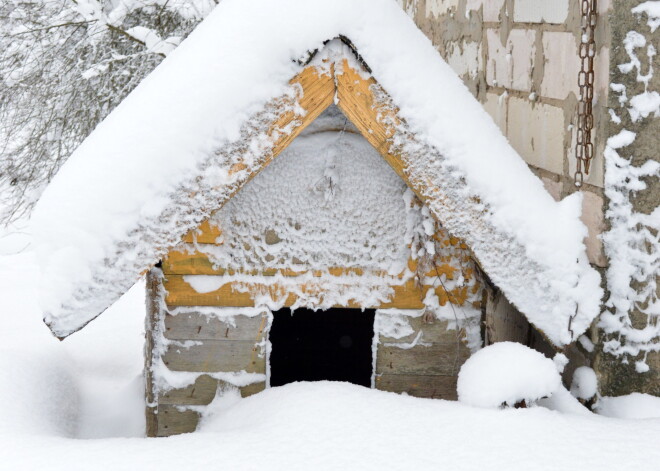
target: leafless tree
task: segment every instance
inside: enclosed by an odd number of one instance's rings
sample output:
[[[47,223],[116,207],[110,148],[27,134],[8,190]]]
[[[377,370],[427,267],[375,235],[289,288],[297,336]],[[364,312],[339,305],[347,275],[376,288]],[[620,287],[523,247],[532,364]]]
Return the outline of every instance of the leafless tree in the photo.
[[[3,0],[0,4],[0,223],[7,223],[27,214],[49,181],[78,145],[111,110],[212,10],[218,0]]]

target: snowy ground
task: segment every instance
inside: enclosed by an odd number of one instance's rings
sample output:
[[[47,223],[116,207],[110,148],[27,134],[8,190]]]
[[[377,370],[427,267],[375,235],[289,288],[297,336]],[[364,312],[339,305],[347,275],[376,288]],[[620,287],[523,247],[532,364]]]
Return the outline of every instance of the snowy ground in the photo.
[[[232,470],[360,469],[447,470],[651,470],[660,468],[660,400],[644,396],[609,402],[604,410],[608,415],[659,417],[633,420],[563,414],[541,408],[501,411],[472,408],[452,402],[411,398],[340,383],[300,383],[272,389],[246,400],[224,398],[198,433],[164,439],[142,439],[144,427],[141,378],[143,327],[143,286],[137,286],[101,318],[60,344],[42,323],[35,299],[36,265],[27,236],[14,233],[0,238],[0,469],[23,470],[152,470],[207,469],[212,466]]]

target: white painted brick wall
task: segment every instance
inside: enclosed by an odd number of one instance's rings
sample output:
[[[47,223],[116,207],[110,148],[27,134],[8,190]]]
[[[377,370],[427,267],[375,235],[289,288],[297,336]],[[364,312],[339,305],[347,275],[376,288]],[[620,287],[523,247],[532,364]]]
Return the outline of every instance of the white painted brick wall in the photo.
[[[426,17],[438,17],[443,15],[448,12],[452,9],[457,10],[459,2],[459,0],[426,0],[425,13]]]
[[[511,31],[505,45],[501,42],[499,29],[487,29],[486,38],[488,45],[488,55],[486,69],[486,82],[492,86],[499,86],[521,91],[530,91],[532,84],[532,70],[534,65],[536,32],[534,30],[516,29]]]
[[[481,43],[475,42],[464,42],[460,45],[454,45],[451,51],[447,55],[446,59],[448,63],[460,77],[473,79],[477,77],[479,71],[483,69],[483,60]]]
[[[493,93],[487,93],[486,100],[483,105],[485,110],[489,113],[504,135],[507,131],[507,117],[508,99],[506,94],[500,95]]]
[[[580,58],[578,56],[578,47],[575,36],[571,33],[565,32],[544,32],[542,40],[545,62],[544,74],[540,91],[541,95],[545,97],[560,99],[565,99],[572,90],[578,98],[579,95],[578,80],[578,76],[581,66]]]
[[[514,22],[537,23],[549,23],[560,24],[565,22],[568,16],[569,4],[569,0],[515,0],[514,9]]]
[[[508,107],[507,135],[511,144],[525,160],[528,164],[562,175],[564,155],[563,141],[565,130],[563,111],[559,108],[543,104],[533,104],[528,100],[510,96]]]
[[[483,22],[500,22],[500,12],[506,0],[467,0],[466,7],[466,11],[478,11],[483,5]]]

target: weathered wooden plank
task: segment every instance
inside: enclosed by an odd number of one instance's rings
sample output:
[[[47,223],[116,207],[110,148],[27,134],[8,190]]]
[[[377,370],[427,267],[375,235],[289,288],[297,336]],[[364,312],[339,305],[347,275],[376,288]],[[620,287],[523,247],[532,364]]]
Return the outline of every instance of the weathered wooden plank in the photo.
[[[280,275],[288,277],[293,277],[306,274],[309,270],[302,268],[300,270],[268,268],[259,270],[237,270],[216,266],[209,258],[208,254],[212,249],[206,244],[197,244],[198,250],[191,246],[178,248],[169,252],[162,262],[162,269],[165,274],[192,275],[233,275],[239,273],[249,275],[269,276]],[[312,270],[312,275],[318,277],[328,274],[335,276],[349,275],[363,275],[366,270],[359,268],[329,267],[326,271]],[[442,263],[427,272],[425,276],[430,277],[443,275],[450,281],[461,271],[461,267],[454,267],[447,263]],[[409,270],[415,272],[417,268],[417,261],[411,259],[407,262]],[[386,275],[381,271],[370,271],[369,274],[380,275]],[[463,275],[468,279],[473,276],[473,271],[469,271]],[[399,277],[403,276],[402,272]]]
[[[200,417],[197,412],[189,410],[179,410],[175,405],[158,405],[158,422],[157,437],[164,437],[184,433],[190,433],[196,430]]]
[[[376,150],[380,153],[398,175],[414,190],[407,178],[403,160],[398,156],[390,153],[391,144],[389,140],[394,134],[395,130],[394,125],[401,122],[397,115],[398,110],[394,108],[385,108],[374,96],[373,87],[379,87],[377,83],[373,77],[365,79],[344,60],[341,72],[335,75],[337,86],[338,106]]]
[[[464,338],[466,333],[462,330],[447,330],[448,321],[442,320],[435,320],[429,323],[424,321],[423,316],[415,317],[405,316],[401,315],[400,317],[407,321],[414,332],[407,336],[398,339],[382,335],[378,336],[381,343],[411,343],[421,330],[422,334],[421,341],[425,342],[440,343],[451,343]],[[377,316],[387,316],[390,314],[384,314],[378,313]],[[459,306],[457,308],[458,316],[460,316]]]
[[[457,376],[431,375],[410,375],[384,374],[376,377],[375,385],[377,389],[390,392],[403,393],[416,397],[452,400],[457,400],[456,384],[457,380]]]
[[[251,317],[238,314],[234,316],[229,320],[222,320],[217,317],[196,312],[187,312],[174,315],[165,315],[165,337],[169,339],[184,340],[240,340],[258,342],[263,338],[267,324],[267,319],[265,315],[259,315]]]
[[[144,357],[145,361],[145,403],[146,433],[148,437],[155,437],[158,433],[158,418],[156,402],[156,384],[154,380],[152,367],[154,363],[154,347],[159,339],[155,339],[163,313],[160,301],[162,294],[162,271],[157,268],[153,268],[147,272],[146,279],[146,328]]]
[[[260,347],[253,341],[213,340],[206,340],[187,348],[171,345],[163,356],[163,361],[172,371],[211,372],[231,372],[244,370],[250,373],[258,373],[265,374],[266,364],[265,355],[260,356]]]
[[[178,249],[169,252],[162,262],[163,272],[167,274],[175,274],[186,275],[190,274],[201,275],[233,275],[238,273],[248,275],[270,276],[279,275],[290,277],[300,276],[306,274],[309,270],[302,268],[300,270],[268,268],[264,269],[244,270],[227,269],[215,265],[204,252],[205,248],[208,244],[197,244],[201,251],[194,250]],[[319,277],[329,273],[334,276],[340,276],[349,274],[354,275],[361,275],[365,273],[365,269],[359,268],[329,267],[326,271],[314,270],[312,272],[313,276]],[[373,272],[376,274],[386,274],[383,272]]]
[[[160,394],[158,399],[160,404],[193,405],[207,405],[214,399],[219,388],[231,388],[232,386],[225,382],[217,380],[208,375],[202,375],[196,380],[194,384],[184,388],[170,390]],[[265,381],[259,383],[255,383],[239,388],[242,397],[247,397],[262,391],[265,389]]]
[[[164,283],[167,292],[166,303],[171,306],[223,306],[246,307],[253,306],[254,302],[251,295],[234,288],[235,283],[228,283],[213,291],[205,293],[200,293],[196,291],[184,280],[182,275],[168,275]],[[386,308],[419,309],[424,307],[422,301],[429,287],[420,288],[411,280],[400,286],[392,286],[394,293],[389,302],[374,306],[367,306],[351,301],[345,306],[336,307],[365,308]],[[267,286],[256,283],[252,285],[255,292],[268,292],[273,299],[280,299],[286,292],[282,286],[277,284]],[[284,306],[292,306],[298,298],[292,293],[288,293]],[[435,290],[441,300],[446,297],[444,291],[440,287]],[[304,283],[301,289],[305,289]]]
[[[456,375],[464,361],[469,357],[469,351],[461,341],[451,343],[433,343],[429,346],[417,346],[407,349],[391,346],[379,345],[377,350],[376,369],[376,374],[399,374],[422,375]]]
[[[486,345],[498,342],[507,341],[511,341],[521,343],[526,345],[530,342],[531,326],[526,318],[513,306],[508,301],[500,291],[494,288],[488,288],[486,292],[485,311],[485,336]]]

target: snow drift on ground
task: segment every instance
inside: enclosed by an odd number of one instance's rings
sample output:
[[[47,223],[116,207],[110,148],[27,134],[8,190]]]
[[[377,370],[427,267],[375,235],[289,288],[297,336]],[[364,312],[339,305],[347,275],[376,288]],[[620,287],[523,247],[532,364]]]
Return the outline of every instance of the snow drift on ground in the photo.
[[[600,398],[596,406],[597,412],[602,415],[615,418],[639,419],[656,418],[660,419],[660,397],[637,393],[633,393],[629,395],[618,397],[608,397]]]
[[[68,471],[111,470],[178,471],[182,469],[281,470],[439,470],[536,471],[566,469],[579,471],[650,470],[660,462],[660,419],[626,420],[564,414],[542,408],[519,410],[494,410],[473,408],[454,402],[413,398],[339,383],[300,383],[272,389],[247,399],[217,401],[199,433],[162,439],[145,439],[141,380],[144,310],[143,287],[138,285],[113,307],[113,312],[61,343],[54,339],[41,321],[35,298],[36,260],[33,253],[0,256],[0,438],[0,468],[15,471],[31,470]],[[638,415],[646,411],[636,408],[634,395],[628,400],[631,410],[619,412]],[[644,400],[659,409],[660,399],[646,396]],[[0,243],[1,254],[15,251]]]
[[[140,273],[157,261],[159,255],[195,226],[247,179],[250,166],[233,174],[228,171],[239,157],[256,166],[267,147],[266,124],[254,119],[267,103],[279,96],[295,96],[295,89],[287,83],[301,69],[300,60],[338,34],[348,36],[399,109],[409,132],[419,141],[414,144],[434,151],[419,153],[432,161],[415,161],[409,168],[450,192],[457,211],[444,211],[456,220],[449,230],[466,239],[493,281],[557,345],[569,343],[589,326],[598,311],[601,292],[598,273],[589,267],[582,242],[587,230],[579,220],[580,198],[578,194],[556,204],[506,140],[491,119],[426,38],[393,0],[280,0],[224,0],[215,10],[88,138],[62,168],[37,205],[34,216],[40,260],[44,268],[42,306],[55,333],[65,337],[96,316],[130,287]],[[466,206],[475,210],[478,200],[489,210],[475,229],[460,223],[461,212]],[[248,145],[239,144],[248,131],[254,133]],[[245,152],[228,152],[232,145]],[[453,181],[455,188],[440,184]]]

